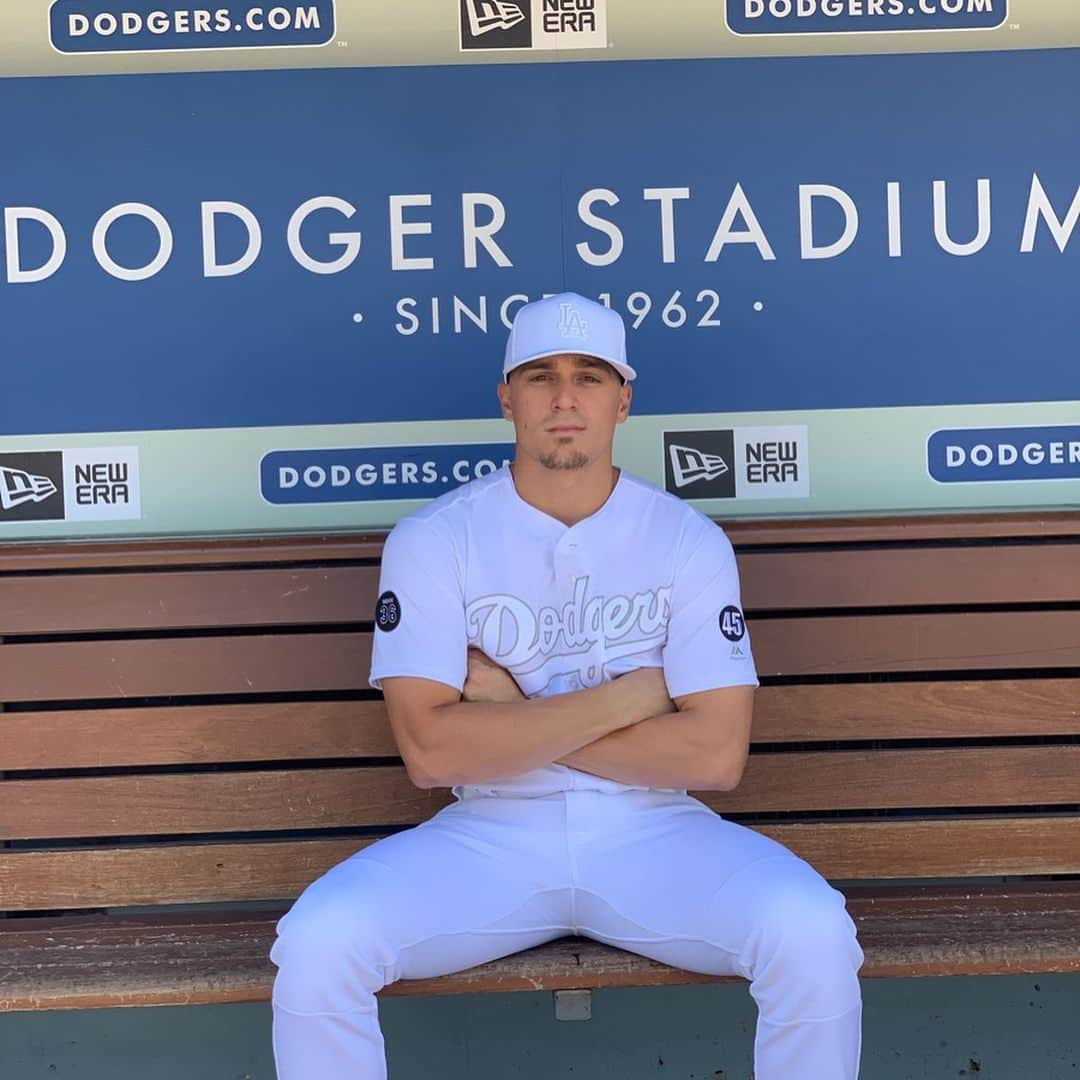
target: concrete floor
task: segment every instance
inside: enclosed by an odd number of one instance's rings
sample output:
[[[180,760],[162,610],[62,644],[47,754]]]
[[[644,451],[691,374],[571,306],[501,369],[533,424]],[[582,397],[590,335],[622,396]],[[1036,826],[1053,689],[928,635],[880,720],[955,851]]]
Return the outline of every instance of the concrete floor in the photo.
[[[381,1006],[392,1080],[549,1080],[562,1077],[595,1080],[639,1080],[660,1077],[682,1080],[750,1080],[754,1007],[743,985],[722,985],[598,991],[594,996],[592,1021],[556,1022],[550,992],[387,1000]],[[863,1080],[915,1080],[966,1077],[979,1080],[1080,1080],[1080,975],[865,981]],[[0,1015],[0,1078],[13,1080],[274,1080],[268,1005],[245,1005]]]

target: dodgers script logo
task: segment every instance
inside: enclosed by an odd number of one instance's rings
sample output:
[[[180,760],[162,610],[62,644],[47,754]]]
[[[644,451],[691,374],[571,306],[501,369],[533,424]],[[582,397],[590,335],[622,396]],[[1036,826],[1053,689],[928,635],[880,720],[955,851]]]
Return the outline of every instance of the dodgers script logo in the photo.
[[[560,608],[545,606],[536,611],[518,597],[502,593],[475,598],[465,609],[468,640],[501,666],[511,671],[528,697],[542,696],[595,686],[604,681],[606,666],[629,657],[650,653],[665,643],[671,607],[671,585],[643,591],[633,595],[588,596],[589,576],[575,578],[573,599]]]

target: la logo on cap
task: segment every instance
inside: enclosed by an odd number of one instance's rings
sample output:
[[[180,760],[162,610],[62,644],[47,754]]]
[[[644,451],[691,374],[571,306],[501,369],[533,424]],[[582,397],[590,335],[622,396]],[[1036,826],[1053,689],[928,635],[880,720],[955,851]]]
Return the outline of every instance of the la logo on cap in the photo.
[[[581,313],[572,303],[566,302],[560,304],[560,320],[559,327],[561,335],[565,338],[583,339],[587,336],[588,322]]]

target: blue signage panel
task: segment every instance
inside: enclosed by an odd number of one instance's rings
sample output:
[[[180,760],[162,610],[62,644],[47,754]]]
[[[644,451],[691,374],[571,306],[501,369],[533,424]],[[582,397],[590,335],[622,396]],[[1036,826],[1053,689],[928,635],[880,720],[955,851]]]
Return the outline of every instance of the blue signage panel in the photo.
[[[513,459],[513,443],[486,443],[482,444],[452,444],[274,451],[265,455],[260,463],[261,489],[264,500],[276,504],[322,503],[425,499],[443,494],[470,480],[489,474]]]
[[[1064,400],[1080,398],[1078,274],[1080,267],[1080,141],[1073,138],[1080,51],[588,63],[435,68],[290,70],[0,80],[6,142],[0,177],[1,434],[471,419],[498,415],[495,393],[509,319],[524,301],[569,287],[609,304],[627,318],[637,415]],[[1009,87],[1006,98],[987,99],[986,86]]]
[[[227,4],[179,6],[162,4],[159,0],[55,0],[49,10],[50,42],[58,51],[66,53],[103,53],[261,47],[315,46],[328,44],[335,36],[335,0],[289,0],[285,2],[234,0],[232,7]]]
[[[1002,25],[1008,16],[1008,0],[725,0],[727,25],[734,32],[747,35],[776,35],[855,32],[860,33],[991,29]]]
[[[928,441],[928,471],[933,479],[942,483],[1030,480],[1080,479],[1080,424],[944,430],[933,432]]]

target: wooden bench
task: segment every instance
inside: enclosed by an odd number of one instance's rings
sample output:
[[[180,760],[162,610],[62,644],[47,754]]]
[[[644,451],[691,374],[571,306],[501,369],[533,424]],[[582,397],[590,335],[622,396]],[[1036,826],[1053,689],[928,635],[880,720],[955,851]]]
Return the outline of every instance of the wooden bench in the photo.
[[[246,1001],[267,998],[274,973],[267,957],[277,916],[306,883],[357,848],[433,814],[450,795],[413,788],[398,760],[380,699],[365,688],[381,539],[338,537],[0,545],[0,909],[0,1007],[5,1010]],[[738,790],[700,795],[714,809],[772,835],[809,859],[848,893],[867,958],[866,976],[1080,971],[1080,513],[731,525],[760,673],[753,753]],[[570,939],[447,978],[394,984],[386,994],[599,987],[712,981],[580,939]]]

